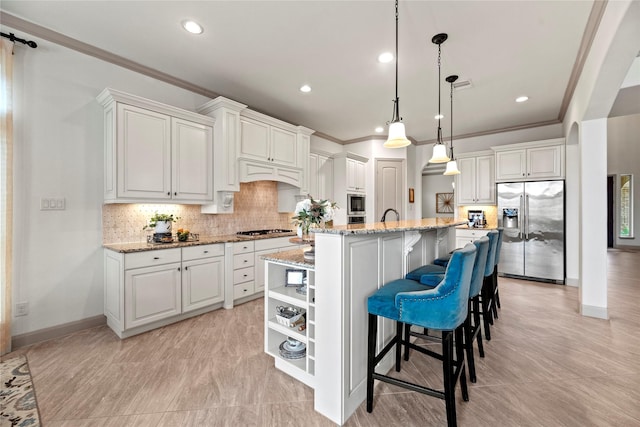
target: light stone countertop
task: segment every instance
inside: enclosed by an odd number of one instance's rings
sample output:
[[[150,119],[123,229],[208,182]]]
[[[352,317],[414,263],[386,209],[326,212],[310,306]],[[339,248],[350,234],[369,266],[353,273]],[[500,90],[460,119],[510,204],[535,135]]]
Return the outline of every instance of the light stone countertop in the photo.
[[[289,237],[296,236],[296,233],[293,231],[289,233],[283,233],[255,236],[246,236],[242,237],[234,234],[229,235],[209,236],[200,236],[198,241],[189,241],[183,242],[175,241],[171,243],[148,243],[144,242],[120,243],[103,244],[104,248],[117,252],[124,253],[130,253],[146,251],[186,247],[222,243],[250,241],[281,237]]]
[[[304,249],[294,249],[291,250],[268,254],[261,256],[261,259],[268,261],[272,261],[277,262],[296,267],[306,268],[309,269],[309,268],[313,269],[315,264],[311,261],[304,259]]]
[[[323,229],[319,228],[310,229],[311,232],[318,233],[339,234],[343,235],[356,234],[368,234],[389,233],[405,231],[422,231],[466,225],[468,221],[463,219],[439,218],[426,218],[419,220],[411,220],[391,221],[361,224],[356,224],[328,227]]]

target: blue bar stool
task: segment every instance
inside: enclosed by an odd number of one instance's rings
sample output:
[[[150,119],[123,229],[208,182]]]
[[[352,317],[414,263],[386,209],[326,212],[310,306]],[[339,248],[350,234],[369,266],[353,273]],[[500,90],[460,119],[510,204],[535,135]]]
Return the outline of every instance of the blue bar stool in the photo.
[[[484,236],[473,242],[477,249],[471,280],[468,304],[468,314],[464,324],[464,331],[465,341],[464,345],[467,355],[467,363],[470,381],[476,383],[475,359],[474,355],[473,345],[474,339],[477,343],[480,357],[484,357],[484,352],[481,334],[481,322],[480,318],[481,312],[480,295],[484,279],[484,273],[486,269],[487,258],[490,245],[490,241],[488,237]],[[444,274],[439,274],[432,271],[437,266],[429,265],[430,268],[421,267],[408,274],[406,278],[412,277],[421,272],[425,273],[420,278],[420,283],[428,287],[434,287],[444,278]],[[405,324],[405,337],[414,336],[422,338],[435,338],[428,335],[426,331],[422,334],[411,332],[409,325]],[[405,348],[405,360],[409,360],[409,353],[408,348]]]
[[[503,228],[498,228],[499,233],[497,246],[495,258],[495,266],[493,274],[494,286],[493,305],[492,303],[494,317],[498,318],[497,308],[501,308],[499,295],[498,282],[498,266],[500,259],[500,255],[503,236]]]
[[[466,402],[468,398],[465,370],[462,326],[468,314],[468,299],[473,267],[476,255],[476,247],[470,244],[453,253],[442,282],[434,289],[415,288],[422,285],[415,281],[407,279],[398,279],[386,284],[368,298],[368,351],[367,374],[367,410],[370,414],[373,409],[373,387],[375,379],[445,400],[448,427],[456,426],[455,397],[455,387],[459,379],[463,398]],[[415,350],[443,361],[444,391],[433,389],[374,372],[375,367],[395,345],[395,368],[399,373],[401,366],[401,348],[403,344]],[[442,330],[442,354],[438,354],[409,342],[409,336],[403,337],[403,324],[415,325],[419,327]],[[378,316],[397,321],[396,336],[376,355],[376,345]],[[455,359],[453,353],[454,335],[457,342]]]
[[[482,312],[485,336],[487,341],[491,341],[490,327],[493,323],[492,309],[493,299],[493,272],[495,268],[495,259],[499,234],[498,230],[492,230],[487,233],[490,243],[489,249],[481,292],[481,296]]]

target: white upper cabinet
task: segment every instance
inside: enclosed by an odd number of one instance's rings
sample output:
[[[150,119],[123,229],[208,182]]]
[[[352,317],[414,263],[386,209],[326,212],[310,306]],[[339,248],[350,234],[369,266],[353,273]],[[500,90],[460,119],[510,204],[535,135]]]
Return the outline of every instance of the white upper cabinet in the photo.
[[[298,165],[297,146],[297,136],[295,132],[290,131],[270,125],[266,123],[246,117],[241,117],[241,128],[240,157],[250,159],[273,163],[278,165],[294,167],[301,167]]]
[[[459,169],[461,173],[456,176],[456,196],[458,205],[471,205],[475,204],[488,205],[496,204],[495,191],[494,158],[494,154],[472,155],[474,153],[465,153],[465,155],[458,157],[457,161]]]
[[[105,171],[104,198],[107,203],[167,202],[175,200],[184,203],[205,203],[213,200],[213,131],[214,119],[166,105],[106,88],[97,98],[105,108]]]
[[[174,200],[193,200],[210,201],[213,197],[213,158],[212,154],[213,146],[212,128],[210,127],[180,119],[172,118],[172,172],[173,192],[172,196]]]
[[[359,160],[354,159],[350,158],[346,158],[346,187],[348,191],[365,193],[365,176],[366,170],[365,163]]]
[[[492,147],[495,151],[496,165],[496,182],[552,179],[560,179],[564,178],[564,155],[565,151],[564,138],[551,140]]]
[[[334,171],[333,160],[328,154],[310,153],[309,156],[309,193],[314,199],[329,200],[333,200]]]

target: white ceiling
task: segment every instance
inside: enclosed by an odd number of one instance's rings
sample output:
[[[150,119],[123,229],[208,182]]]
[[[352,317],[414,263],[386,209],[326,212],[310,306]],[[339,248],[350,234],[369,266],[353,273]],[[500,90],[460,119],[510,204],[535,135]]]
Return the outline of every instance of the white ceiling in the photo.
[[[345,142],[375,134],[374,129],[391,119],[394,94],[394,64],[377,63],[378,53],[394,50],[395,13],[392,1],[20,1],[1,0],[0,8],[5,12],[249,105],[254,109],[295,124],[303,125]],[[437,103],[437,48],[430,40],[435,33],[446,32],[450,37],[442,46],[442,88],[443,134],[449,136],[449,86],[443,79],[451,73],[473,81],[473,87],[454,93],[454,135],[464,135],[557,120],[594,1],[401,1],[399,7],[399,91],[401,111],[409,135],[417,141],[429,141],[435,139]],[[204,25],[204,34],[197,36],[186,33],[179,24],[188,17]],[[517,104],[513,101],[519,95],[529,95],[529,102]],[[304,95],[297,88],[306,83],[314,90]]]

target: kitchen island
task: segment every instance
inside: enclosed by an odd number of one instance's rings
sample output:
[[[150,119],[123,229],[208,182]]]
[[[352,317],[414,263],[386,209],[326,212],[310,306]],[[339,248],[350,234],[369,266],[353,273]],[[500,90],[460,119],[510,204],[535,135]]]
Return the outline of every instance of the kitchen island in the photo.
[[[273,313],[268,313],[269,307],[274,306],[274,301],[269,301],[269,292],[265,293],[265,351],[276,358],[276,366],[314,388],[314,409],[338,424],[343,425],[366,397],[367,332],[367,298],[385,283],[403,277],[407,271],[428,263],[454,246],[455,226],[467,223],[460,220],[439,218],[431,219],[350,225],[315,230],[315,262],[312,266],[307,263],[301,264],[301,250],[267,255],[267,289],[278,286],[278,280],[282,282],[282,268],[287,267],[307,269],[308,293],[303,303],[308,313],[307,330],[304,335],[297,334],[297,338],[306,343],[308,351],[304,360],[292,363],[279,357],[274,350],[278,340],[286,339],[286,329],[281,330],[282,334],[274,336],[273,328],[268,327]],[[378,344],[382,348],[395,333],[395,322],[380,318]],[[380,371],[391,369],[393,362],[392,357],[387,357],[378,365]],[[278,274],[268,274],[278,269]],[[296,300],[286,301],[294,305]]]

